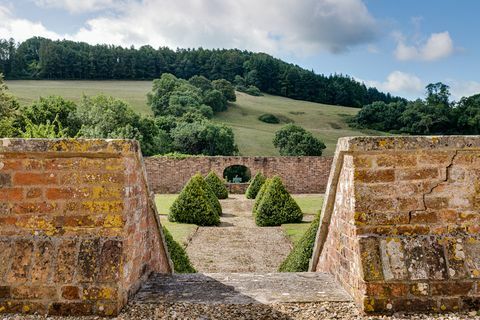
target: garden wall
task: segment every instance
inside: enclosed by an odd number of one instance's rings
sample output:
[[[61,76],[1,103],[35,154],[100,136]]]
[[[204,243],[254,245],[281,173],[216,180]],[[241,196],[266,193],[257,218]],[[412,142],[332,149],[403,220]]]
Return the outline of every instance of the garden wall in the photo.
[[[164,246],[163,238],[153,203],[147,187],[144,170],[137,142],[117,140],[40,140],[0,139],[0,312],[49,314],[54,315],[116,315],[151,272],[171,273],[170,262]]]
[[[327,182],[332,158],[328,157],[251,157],[217,156],[213,157],[201,156],[180,158],[170,157],[153,157],[145,158],[145,163],[151,189],[156,193],[179,193],[191,176],[199,172],[204,175],[213,170],[219,177],[223,177],[223,173],[226,168],[233,165],[243,165],[250,169],[252,177],[259,171],[268,176],[279,175],[283,180],[289,192],[294,193],[321,193],[325,192]],[[231,186],[229,189],[234,192],[241,192],[246,188]]]
[[[311,271],[320,271],[332,273],[354,298],[365,312],[429,311],[438,312],[480,308],[480,137],[457,136],[443,137],[389,137],[343,138],[339,140],[330,177],[311,267]]]

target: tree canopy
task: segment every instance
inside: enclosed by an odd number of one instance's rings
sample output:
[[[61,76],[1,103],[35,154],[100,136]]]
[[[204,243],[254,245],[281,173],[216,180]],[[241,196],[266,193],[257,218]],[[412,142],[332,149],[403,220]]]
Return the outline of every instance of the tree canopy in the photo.
[[[403,99],[380,92],[374,88],[370,88],[350,77],[342,74],[324,75],[288,63],[264,53],[256,53],[234,49],[182,49],[172,50],[166,47],[155,48],[148,46],[126,48],[113,45],[90,45],[86,43],[63,40],[55,41],[35,36],[18,44],[12,39],[0,39],[0,73],[4,73],[8,79],[120,79],[156,79],[167,72],[179,78],[186,79],[196,76],[218,81],[213,84],[213,88],[222,92],[228,101],[235,101],[231,88],[225,81],[234,82],[238,89],[253,94],[260,94],[259,89],[264,92],[296,99],[335,105],[358,107],[377,101],[383,101],[387,103]],[[192,85],[196,86],[201,84],[193,81]]]
[[[322,150],[326,148],[325,144],[320,140],[314,137],[312,134],[301,127],[293,124],[288,124],[276,132],[273,142],[274,146],[279,149],[280,155],[285,156],[319,156],[322,154]]]

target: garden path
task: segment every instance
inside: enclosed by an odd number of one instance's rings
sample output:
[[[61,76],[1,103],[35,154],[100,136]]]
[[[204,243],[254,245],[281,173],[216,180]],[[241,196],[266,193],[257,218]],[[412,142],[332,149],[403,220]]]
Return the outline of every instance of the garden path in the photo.
[[[246,199],[244,195],[229,195],[229,199],[221,200],[223,212],[221,219],[221,225],[217,227],[199,227],[186,248],[188,256],[198,272],[216,273],[221,272],[276,272],[279,266],[291,250],[291,243],[284,234],[281,227],[256,227],[252,214],[253,200]]]

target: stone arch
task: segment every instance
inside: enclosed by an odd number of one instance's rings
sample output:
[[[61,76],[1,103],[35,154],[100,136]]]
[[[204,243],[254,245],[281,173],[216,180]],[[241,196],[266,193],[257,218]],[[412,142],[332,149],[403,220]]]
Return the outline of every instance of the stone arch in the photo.
[[[249,167],[243,164],[235,164],[228,166],[224,169],[222,173],[222,177],[229,183],[245,183],[249,182],[252,177],[251,171]],[[238,177],[239,181],[235,181]]]

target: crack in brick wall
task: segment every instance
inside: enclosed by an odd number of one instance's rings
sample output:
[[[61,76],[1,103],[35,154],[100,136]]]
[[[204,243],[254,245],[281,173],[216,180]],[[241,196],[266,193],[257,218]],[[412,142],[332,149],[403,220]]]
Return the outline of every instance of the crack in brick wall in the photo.
[[[480,137],[452,136],[448,137],[430,137],[348,138],[340,139],[337,147],[336,160],[322,215],[322,227],[317,236],[316,250],[322,250],[313,255],[312,270],[331,272],[366,313],[390,313],[398,311],[444,312],[465,309],[478,309],[480,305]]]

